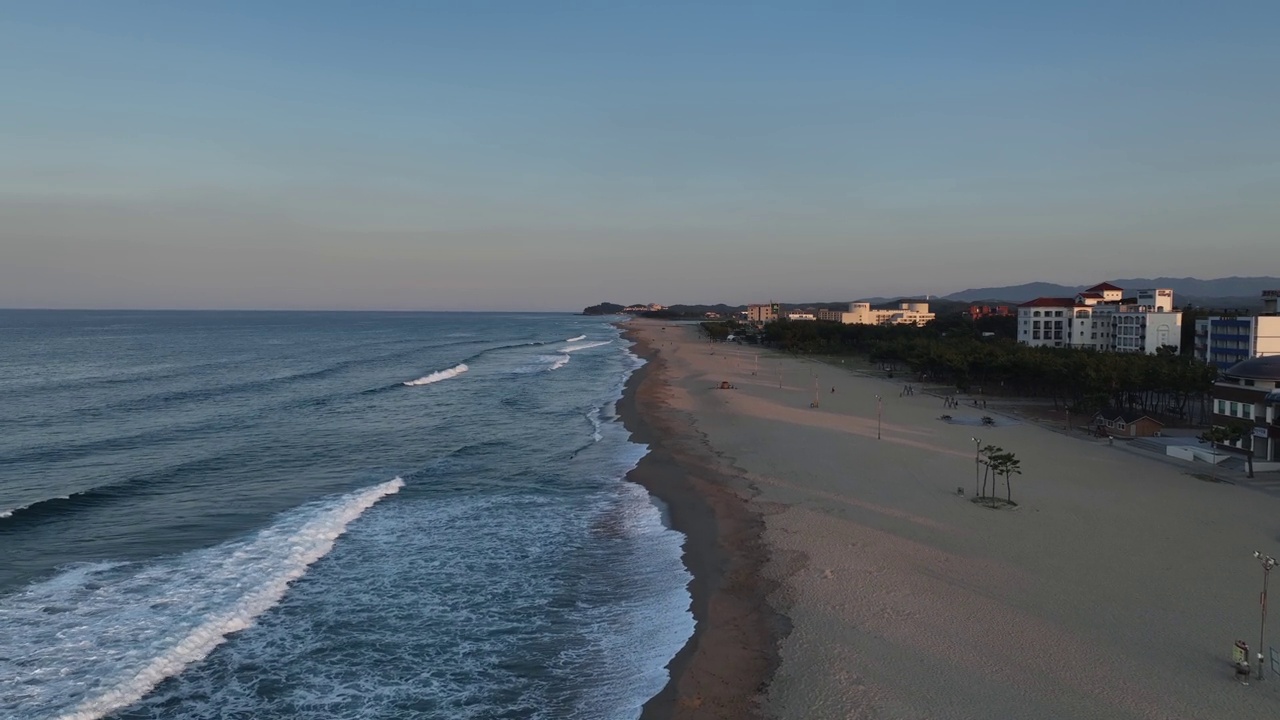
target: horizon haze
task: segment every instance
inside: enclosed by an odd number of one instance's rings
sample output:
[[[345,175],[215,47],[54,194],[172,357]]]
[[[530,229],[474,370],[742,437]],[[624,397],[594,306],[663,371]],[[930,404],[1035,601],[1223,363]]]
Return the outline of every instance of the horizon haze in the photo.
[[[1280,219],[1280,93],[1275,92],[1280,4],[1257,0],[1234,4],[933,2],[833,5],[814,3],[410,3],[221,3],[214,5],[73,2],[9,3],[0,18],[0,72],[12,98],[0,126],[0,308],[495,310],[575,311],[599,301],[728,304],[936,293],[1040,281],[1079,286],[1114,277],[1280,275],[1274,252]]]

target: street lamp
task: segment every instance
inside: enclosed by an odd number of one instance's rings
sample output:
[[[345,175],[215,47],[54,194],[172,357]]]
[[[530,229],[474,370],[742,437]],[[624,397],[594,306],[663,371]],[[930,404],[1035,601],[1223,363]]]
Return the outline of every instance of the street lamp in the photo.
[[[980,461],[980,451],[981,439],[972,436],[971,439],[975,444],[975,498],[979,496],[979,483]]]
[[[877,440],[881,439],[881,426],[882,404],[882,397],[878,393],[875,397],[877,401]]]
[[[1265,626],[1267,606],[1267,593],[1269,572],[1276,566],[1277,560],[1258,551],[1254,551],[1253,556],[1259,560],[1264,572],[1264,580],[1262,593],[1260,597],[1261,615],[1260,638],[1257,654],[1258,664],[1257,677],[1260,681],[1264,677],[1263,668],[1265,640]]]

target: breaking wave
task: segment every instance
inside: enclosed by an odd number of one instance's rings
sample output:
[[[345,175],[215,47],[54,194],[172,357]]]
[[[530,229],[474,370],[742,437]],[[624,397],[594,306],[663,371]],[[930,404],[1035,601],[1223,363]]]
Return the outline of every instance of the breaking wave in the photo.
[[[400,490],[405,484],[400,477],[323,503],[310,504],[286,514],[252,538],[186,554],[147,566],[124,563],[86,563],[0,600],[0,717],[55,717],[61,720],[96,720],[136,703],[163,681],[206,657],[231,634],[252,626],[257,618],[280,602],[292,583],[327,554],[352,522],[381,499]]]
[[[571,356],[567,354],[552,357],[553,362],[548,369],[552,371],[559,369],[565,365],[571,360]]]
[[[567,339],[566,342],[571,342],[569,343],[581,341],[586,339],[586,335],[579,335],[579,336],[572,338]]]
[[[607,340],[605,341],[599,341],[587,342],[576,344],[572,344],[560,349],[561,353],[570,353],[610,344],[612,340]]]
[[[451,368],[431,373],[415,380],[402,382],[403,386],[419,386],[431,384],[456,377],[461,374],[466,372],[470,369],[465,363],[461,363]]]

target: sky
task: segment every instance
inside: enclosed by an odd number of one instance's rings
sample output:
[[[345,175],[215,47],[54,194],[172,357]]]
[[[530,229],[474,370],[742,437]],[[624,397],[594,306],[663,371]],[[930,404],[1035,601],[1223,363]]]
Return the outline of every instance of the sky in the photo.
[[[1280,275],[1280,3],[1274,0],[1077,2],[970,0],[875,2],[458,1],[40,2],[0,1],[0,307],[510,310],[577,310],[597,302],[717,303],[837,301],[1045,281],[1079,285],[1115,277]]]

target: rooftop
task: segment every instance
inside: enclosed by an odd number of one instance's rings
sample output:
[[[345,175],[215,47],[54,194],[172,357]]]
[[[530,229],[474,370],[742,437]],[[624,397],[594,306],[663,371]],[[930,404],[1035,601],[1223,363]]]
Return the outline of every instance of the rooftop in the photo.
[[[1146,413],[1139,411],[1133,411],[1121,410],[1114,408],[1105,408],[1096,412],[1096,415],[1105,419],[1112,420],[1120,419],[1129,424],[1136,422],[1144,417],[1163,426],[1163,423]]]
[[[1105,282],[1086,289],[1086,292],[1124,291],[1123,289],[1113,284]]]
[[[1063,298],[1041,297],[1020,304],[1020,307],[1073,307],[1076,305],[1075,298]]]
[[[1224,371],[1225,375],[1239,378],[1274,381],[1280,381],[1280,355],[1274,356],[1257,357],[1248,359],[1234,365]]]

